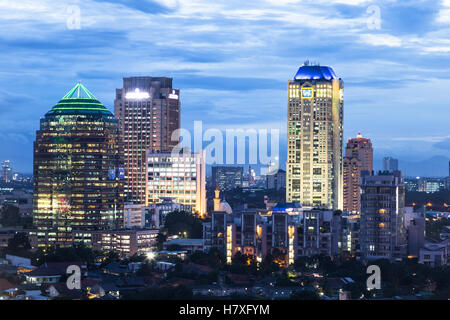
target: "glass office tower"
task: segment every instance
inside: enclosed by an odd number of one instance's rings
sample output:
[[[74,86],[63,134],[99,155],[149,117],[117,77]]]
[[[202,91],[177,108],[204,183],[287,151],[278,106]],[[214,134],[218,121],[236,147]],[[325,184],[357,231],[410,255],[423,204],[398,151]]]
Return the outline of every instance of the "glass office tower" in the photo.
[[[33,222],[38,231],[38,246],[43,247],[51,245],[64,246],[71,245],[73,231],[107,230],[121,227],[123,219],[123,182],[124,176],[118,122],[110,111],[104,106],[81,84],[77,84],[41,119],[34,146],[34,177]]]

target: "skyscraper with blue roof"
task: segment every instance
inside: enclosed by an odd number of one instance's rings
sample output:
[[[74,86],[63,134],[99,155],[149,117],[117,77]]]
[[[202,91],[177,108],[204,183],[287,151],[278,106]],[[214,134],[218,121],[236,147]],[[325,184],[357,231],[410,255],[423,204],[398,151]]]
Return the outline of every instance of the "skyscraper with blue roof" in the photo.
[[[344,100],[342,79],[338,78],[332,68],[327,66],[313,65],[307,62],[296,73],[293,80],[288,80],[288,109],[287,134],[288,142],[287,161],[286,198],[288,202],[299,202],[305,206],[332,209],[342,209],[343,203],[342,149],[343,141],[343,108]]]

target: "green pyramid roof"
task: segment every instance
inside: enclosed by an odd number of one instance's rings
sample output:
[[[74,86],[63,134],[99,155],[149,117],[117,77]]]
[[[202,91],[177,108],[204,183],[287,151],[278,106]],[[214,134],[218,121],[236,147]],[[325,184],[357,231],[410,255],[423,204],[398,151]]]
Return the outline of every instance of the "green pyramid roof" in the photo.
[[[90,99],[97,100],[93,94],[83,85],[79,82],[75,87],[70,90],[62,99],[62,100],[73,99]]]
[[[79,83],[74,87],[52,108],[50,112],[67,113],[73,113],[71,112],[82,113],[86,112],[89,113],[106,113],[111,114],[109,110],[84,86],[80,83]]]

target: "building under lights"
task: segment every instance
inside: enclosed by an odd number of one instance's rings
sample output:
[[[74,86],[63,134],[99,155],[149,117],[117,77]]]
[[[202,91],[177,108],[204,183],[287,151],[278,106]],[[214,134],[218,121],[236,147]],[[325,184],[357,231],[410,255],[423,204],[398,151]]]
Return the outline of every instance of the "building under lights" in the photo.
[[[371,140],[367,138],[363,138],[361,134],[358,134],[356,138],[350,138],[347,143],[345,157],[343,163],[343,209],[352,213],[360,213],[360,180],[362,175],[371,175],[373,168],[373,150]]]
[[[384,171],[393,172],[398,170],[398,159],[397,159],[390,157],[384,157],[382,163],[382,170]]]
[[[243,184],[243,167],[223,166],[212,166],[212,185],[222,191],[228,191],[232,190],[236,188],[242,188]]]
[[[86,231],[105,230],[121,227],[123,219],[123,169],[118,123],[111,112],[96,99],[80,82],[72,89],[41,119],[34,146],[34,179],[33,222],[37,230],[37,238],[38,246],[55,245],[60,246],[71,245],[73,241],[72,230]]]
[[[361,207],[360,230],[360,237],[361,257],[366,261],[380,259],[387,259],[391,260],[400,259],[406,256],[407,252],[407,241],[405,225],[405,188],[400,170],[392,173],[385,171],[375,176],[363,176],[361,186]]]
[[[129,257],[137,253],[149,253],[157,250],[157,237],[160,232],[156,229],[123,229],[86,231],[80,230],[73,230],[65,235],[66,239],[70,239],[70,243],[82,243],[86,246],[98,251],[115,251],[122,257],[128,256]],[[44,243],[49,244],[53,243],[54,232],[50,231],[43,231],[32,229],[34,230],[24,230],[28,235],[32,250],[39,249]]]
[[[215,209],[211,215],[211,221],[203,223],[203,244],[205,252],[215,247],[226,256],[227,263],[231,263],[234,255],[238,252],[251,256],[258,262],[262,261],[267,254],[281,253],[282,258],[277,260],[280,265],[285,266],[292,264],[298,257],[319,254],[330,256],[338,254],[340,249],[341,216],[337,215],[331,210],[317,210],[304,208],[298,203],[279,203],[271,210],[267,212],[260,212],[256,210],[245,210],[241,212],[222,211],[217,189],[215,200]]]
[[[337,77],[331,67],[312,65],[305,63],[298,71],[293,80],[288,81],[288,137],[286,198],[288,202],[299,202],[306,206],[329,209],[343,209],[342,191],[343,179],[342,175],[343,113],[343,81]]]
[[[124,148],[125,185],[124,189],[127,202],[144,204],[146,195],[146,150],[157,152],[171,152],[173,147],[177,145],[179,140],[177,135],[172,141],[172,136],[180,126],[180,90],[172,88],[172,78],[158,77],[132,77],[123,79],[123,88],[116,90],[116,97],[114,105],[114,114],[119,121],[119,125]]]
[[[166,199],[170,199],[174,202],[184,205],[192,206],[193,211],[202,216],[206,216],[206,192],[205,155],[204,151],[197,153],[183,152],[179,154],[171,153],[160,153],[148,151],[147,156],[147,196],[146,203],[149,205],[162,202]]]
[[[2,177],[3,181],[7,183],[10,182],[13,176],[13,172],[11,167],[11,163],[10,160],[4,160],[6,161],[2,161],[1,165],[2,171]]]

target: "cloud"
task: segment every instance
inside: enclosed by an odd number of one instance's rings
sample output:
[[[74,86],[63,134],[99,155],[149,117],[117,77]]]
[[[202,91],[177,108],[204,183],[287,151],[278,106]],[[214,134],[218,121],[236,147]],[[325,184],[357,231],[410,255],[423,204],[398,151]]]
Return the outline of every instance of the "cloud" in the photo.
[[[402,44],[402,40],[399,38],[395,36],[387,34],[362,34],[361,36],[361,40],[363,43],[375,46],[400,47]]]
[[[272,79],[255,78],[233,77],[206,76],[189,74],[186,74],[177,76],[177,83],[181,88],[190,89],[204,89],[230,91],[246,91],[253,90],[274,89],[278,89],[282,90],[285,86],[283,82]]]
[[[173,6],[177,3],[173,1],[170,2],[145,0],[94,0],[97,2],[105,2],[122,5],[130,8],[136,10],[141,11],[148,14],[156,14],[169,13],[172,9],[168,6]]]
[[[127,42],[127,33],[118,31],[96,30],[73,30],[69,31],[52,33],[52,37],[39,37],[26,35],[21,37],[0,37],[0,47],[5,49],[28,50],[49,52],[53,52],[56,50],[61,50],[73,53],[77,50],[86,50],[104,48],[110,48],[121,43]]]
[[[106,105],[112,105],[116,89],[122,85],[122,76],[145,75],[174,77],[174,85],[181,89],[183,125],[189,126],[192,121],[199,119],[214,126],[240,126],[286,122],[286,85],[306,58],[332,66],[345,83],[345,134],[363,129],[375,139],[379,139],[386,150],[409,150],[412,141],[383,139],[384,135],[409,138],[419,128],[430,137],[445,137],[447,128],[444,123],[450,116],[450,111],[446,106],[446,89],[450,84],[449,30],[446,10],[450,10],[450,2],[446,0],[437,5],[431,0],[385,1],[380,2],[359,0],[257,0],[250,2],[238,0],[127,0],[59,0],[2,0],[0,4],[0,111],[0,127],[3,133],[10,132],[28,137],[28,142],[22,139],[21,149],[32,150],[33,131],[39,126],[39,119],[79,79]],[[381,13],[381,30],[370,30],[367,24],[367,7],[378,5]],[[68,30],[68,5],[78,5],[81,10],[81,30]],[[430,147],[441,140],[432,140],[427,150],[415,149],[416,154],[449,150]],[[13,155],[6,150],[0,147],[0,159]],[[27,152],[28,166],[33,161]]]
[[[446,139],[438,142],[433,145],[434,148],[450,151],[450,137]]]

